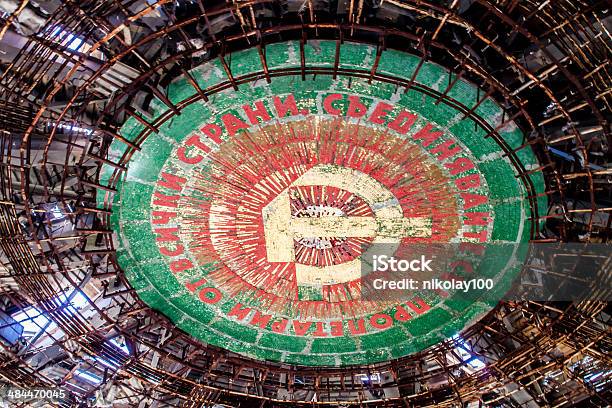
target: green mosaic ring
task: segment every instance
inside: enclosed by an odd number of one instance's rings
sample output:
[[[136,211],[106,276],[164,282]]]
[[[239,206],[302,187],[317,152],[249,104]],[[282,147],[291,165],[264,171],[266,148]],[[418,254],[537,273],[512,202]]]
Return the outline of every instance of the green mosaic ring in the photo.
[[[442,92],[449,81],[449,72],[436,64],[424,62],[411,89],[349,76],[348,69],[370,72],[376,48],[347,42],[341,48],[337,80],[330,75],[295,75],[273,76],[270,82],[255,75],[263,69],[256,50],[237,52],[227,58],[234,78],[250,77],[254,80],[189,104],[147,137],[135,154],[118,141],[111,146],[111,156],[121,162],[130,157],[127,175],[117,182],[113,168],[105,167],[101,181],[116,183],[112,220],[118,243],[117,260],[141,299],[198,340],[253,358],[311,366],[339,366],[380,362],[418,352],[459,332],[493,308],[518,271],[515,251],[484,254],[471,273],[481,273],[495,281],[495,288],[485,296],[467,299],[451,291],[419,291],[398,301],[372,302],[359,298],[361,248],[378,242],[509,244],[527,242],[530,236],[529,205],[525,188],[502,148],[469,116],[423,91],[423,87]],[[420,59],[400,51],[383,51],[376,72],[392,77],[410,79]],[[289,42],[266,46],[269,72],[299,68],[299,43]],[[189,72],[202,90],[212,89],[230,78],[217,58]],[[304,47],[307,65],[333,69],[336,42],[324,41]],[[462,106],[473,107],[477,103],[478,89],[460,78],[447,94]],[[480,103],[473,113],[495,129],[502,122],[502,109],[490,98]],[[174,103],[198,96],[189,78],[180,77],[167,87],[168,98]],[[510,150],[522,145],[523,135],[512,121],[497,131]],[[146,129],[138,120],[129,119],[120,132],[127,141],[136,141]],[[516,156],[528,170],[538,163],[530,149],[520,149]],[[152,103],[153,118],[163,116],[166,106],[157,100]],[[530,175],[537,194],[545,187],[540,173]]]

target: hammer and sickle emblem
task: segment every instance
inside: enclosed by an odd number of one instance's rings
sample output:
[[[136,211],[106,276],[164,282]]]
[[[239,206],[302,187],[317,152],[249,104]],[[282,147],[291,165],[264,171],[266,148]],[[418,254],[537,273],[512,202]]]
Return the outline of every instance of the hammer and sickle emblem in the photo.
[[[294,239],[318,237],[373,237],[373,244],[389,244],[397,246],[403,237],[430,237],[432,230],[432,219],[419,217],[405,218],[398,200],[385,186],[370,176],[357,170],[333,165],[317,165],[306,172],[281,193],[262,210],[267,258],[269,262],[295,262]],[[294,217],[291,212],[291,205],[289,191],[290,187],[313,185],[333,187],[347,191],[360,197],[368,204],[374,213],[374,217],[334,216],[310,217]],[[360,278],[361,270],[360,259],[356,258],[345,263],[328,266],[307,265],[295,263],[297,285],[313,285],[345,282]]]

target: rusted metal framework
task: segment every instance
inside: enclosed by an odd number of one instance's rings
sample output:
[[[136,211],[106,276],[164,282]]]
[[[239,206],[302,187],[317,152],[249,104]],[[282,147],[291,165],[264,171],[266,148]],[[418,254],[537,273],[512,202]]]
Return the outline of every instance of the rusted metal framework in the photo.
[[[35,5],[26,0],[11,2],[1,14],[0,38],[3,49],[0,77],[0,314],[19,318],[26,330],[13,342],[0,341],[0,380],[23,386],[60,385],[71,392],[61,406],[139,406],[449,406],[607,406],[611,405],[610,310],[607,302],[504,302],[467,331],[418,354],[374,366],[342,368],[302,368],[251,360],[195,341],[139,300],[116,264],[110,220],[115,182],[126,170],[131,156],[148,135],[190,103],[254,79],[286,75],[345,75],[392,83],[405,88],[416,87],[476,119],[476,107],[489,96],[497,99],[505,109],[503,121],[517,121],[527,137],[518,149],[505,149],[511,161],[519,149],[533,149],[540,159],[540,168],[518,168],[520,178],[537,171],[545,175],[549,208],[547,215],[538,210],[537,193],[530,191],[533,242],[609,242],[612,231],[612,169],[609,164],[611,93],[611,53],[609,5],[606,1],[460,0],[447,1],[369,0],[138,1],[126,0],[39,2]],[[267,69],[265,45],[286,40],[315,41],[320,38],[371,43],[380,48],[404,49],[450,68],[455,75],[442,93],[415,83],[418,68],[409,81],[377,73],[378,57],[369,71],[340,70],[337,58],[333,70],[309,66],[302,53],[300,66],[284,70]],[[193,81],[196,96],[173,105],[162,90],[170,81],[205,60],[248,47],[258,47],[264,69],[256,75],[237,78],[225,63],[229,81],[214,88],[202,89]],[[459,78],[469,79],[484,90],[475,106],[461,106],[447,95]],[[119,126],[131,116],[146,126],[136,141],[127,141],[118,134]],[[155,122],[147,119],[148,100],[157,98],[169,108]],[[108,147],[115,138],[129,147],[119,163],[109,160]],[[101,184],[98,175],[103,163],[117,169],[109,184]],[[499,138],[497,130],[480,121],[488,137]],[[99,194],[107,197],[103,206],[96,205]]]

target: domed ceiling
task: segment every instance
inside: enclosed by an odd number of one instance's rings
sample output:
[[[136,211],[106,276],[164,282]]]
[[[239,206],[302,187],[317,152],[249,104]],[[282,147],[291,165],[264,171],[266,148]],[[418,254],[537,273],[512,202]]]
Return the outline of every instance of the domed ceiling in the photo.
[[[172,407],[453,406],[610,406],[610,252],[612,198],[610,158],[610,15],[607,1],[420,0],[80,1],[0,1],[0,398],[5,398],[2,386],[62,390],[52,406]],[[410,271],[400,277],[421,280],[422,286],[402,291],[375,292],[373,253],[432,255],[444,263],[436,275]],[[435,280],[456,282],[458,286],[424,285]]]

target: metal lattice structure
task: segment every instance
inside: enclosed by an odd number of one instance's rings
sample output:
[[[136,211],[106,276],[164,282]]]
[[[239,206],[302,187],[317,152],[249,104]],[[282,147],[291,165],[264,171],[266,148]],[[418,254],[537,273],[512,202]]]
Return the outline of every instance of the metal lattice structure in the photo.
[[[190,80],[199,101],[243,83],[287,75],[344,75],[413,88],[420,65],[408,80],[377,73],[379,52],[370,70],[339,70],[338,57],[331,69],[310,65],[303,53],[304,44],[322,39],[373,44],[379,49],[405,50],[450,69],[454,76],[441,90],[422,89],[440,101],[454,103],[447,94],[461,77],[485,90],[475,105],[461,108],[468,118],[486,98],[493,98],[505,108],[502,124],[514,120],[527,136],[520,147],[505,152],[510,159],[521,149],[534,149],[541,167],[520,170],[519,178],[541,171],[547,184],[543,195],[530,190],[532,242],[609,242],[612,231],[612,169],[610,165],[611,70],[610,5],[605,1],[414,1],[398,0],[366,1],[272,0],[240,1],[76,1],[31,3],[27,1],[1,2],[0,135],[0,321],[13,328],[16,319],[24,329],[11,341],[0,341],[0,379],[19,386],[60,386],[71,392],[61,406],[206,406],[526,406],[609,406],[611,402],[610,313],[608,302],[501,302],[491,313],[461,334],[417,354],[380,364],[339,368],[309,368],[252,360],[196,341],[139,300],[117,263],[110,219],[116,180],[126,173],[132,153],[138,151],[145,138],[195,100],[172,103],[163,90],[176,76],[190,77],[189,70],[203,62],[247,48],[258,48],[263,70],[250,77],[235,76],[225,63],[227,82],[207,90]],[[284,70],[267,69],[266,45],[287,40],[301,41],[300,64]],[[136,140],[125,140],[118,129],[130,117],[145,126]],[[114,140],[127,145],[127,153],[119,162],[109,159],[109,146]],[[166,105],[168,111],[152,122],[146,113],[153,98]],[[106,184],[99,180],[102,165],[114,167],[116,175]],[[487,136],[495,138],[498,129],[489,127]]]

